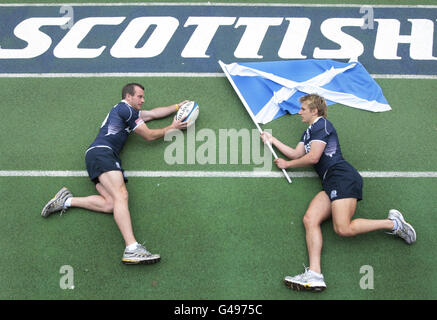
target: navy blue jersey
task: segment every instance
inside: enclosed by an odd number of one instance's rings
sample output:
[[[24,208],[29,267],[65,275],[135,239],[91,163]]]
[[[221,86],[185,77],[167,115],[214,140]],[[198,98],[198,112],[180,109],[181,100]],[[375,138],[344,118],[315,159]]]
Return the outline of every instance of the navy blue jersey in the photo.
[[[309,153],[312,141],[320,141],[326,144],[324,151],[318,163],[314,164],[314,168],[322,180],[329,167],[338,163],[344,161],[341,151],[337,133],[331,122],[320,116],[303,134],[301,140],[304,144],[306,153]]]
[[[139,111],[130,106],[126,101],[123,100],[113,107],[103,122],[96,138],[88,149],[95,147],[109,147],[118,155],[119,155],[130,133],[136,129],[138,125],[145,122],[139,117]]]

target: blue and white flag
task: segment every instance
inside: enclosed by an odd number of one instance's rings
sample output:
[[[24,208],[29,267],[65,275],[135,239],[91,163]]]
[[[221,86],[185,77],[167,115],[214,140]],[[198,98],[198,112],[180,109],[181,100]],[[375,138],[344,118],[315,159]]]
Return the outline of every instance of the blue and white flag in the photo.
[[[312,59],[308,60],[299,60],[224,64],[219,60],[220,65],[245,106],[250,109],[252,117],[256,123],[265,124],[287,113],[294,114],[298,113],[300,109],[299,98],[306,94],[315,93],[325,98],[328,105],[337,103],[356,108],[376,112],[387,111],[391,109],[380,88],[364,67],[358,62],[343,63],[331,60],[321,60]]]

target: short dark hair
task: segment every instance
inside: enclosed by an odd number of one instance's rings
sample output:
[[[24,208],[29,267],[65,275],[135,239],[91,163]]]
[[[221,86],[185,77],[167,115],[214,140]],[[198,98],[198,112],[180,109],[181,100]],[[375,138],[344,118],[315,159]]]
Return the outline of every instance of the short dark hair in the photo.
[[[122,90],[122,99],[125,99],[127,94],[131,95],[131,96],[135,94],[135,87],[138,87],[144,90],[144,88],[141,84],[137,83],[129,83],[124,86]]]

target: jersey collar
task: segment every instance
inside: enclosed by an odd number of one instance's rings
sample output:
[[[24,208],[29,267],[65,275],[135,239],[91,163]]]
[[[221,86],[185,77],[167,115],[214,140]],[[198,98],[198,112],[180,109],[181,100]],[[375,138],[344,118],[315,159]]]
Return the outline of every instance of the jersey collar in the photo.
[[[126,104],[130,107],[133,108],[127,101],[123,99],[124,100],[120,101]]]
[[[320,116],[315,119],[315,121],[308,127],[311,128],[320,118],[321,120],[322,116]]]

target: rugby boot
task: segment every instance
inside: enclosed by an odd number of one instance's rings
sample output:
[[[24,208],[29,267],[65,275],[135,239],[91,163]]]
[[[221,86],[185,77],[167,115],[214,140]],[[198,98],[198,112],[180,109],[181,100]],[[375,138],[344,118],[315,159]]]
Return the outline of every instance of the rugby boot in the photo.
[[[54,212],[61,211],[61,214],[65,212],[68,208],[65,207],[65,201],[69,198],[73,197],[73,195],[66,187],[62,187],[57,193],[44,207],[41,212],[41,216],[47,218],[50,214]]]

